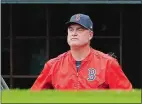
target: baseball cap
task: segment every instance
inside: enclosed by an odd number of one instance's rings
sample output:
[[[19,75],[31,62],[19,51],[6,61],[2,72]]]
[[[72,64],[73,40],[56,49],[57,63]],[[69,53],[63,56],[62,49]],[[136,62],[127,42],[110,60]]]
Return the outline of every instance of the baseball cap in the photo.
[[[84,14],[79,13],[77,14],[73,14],[75,15],[71,16],[70,20],[67,22],[66,23],[67,27],[68,26],[71,24],[75,23],[80,25],[86,28],[91,30],[92,32],[93,30],[93,23],[89,16]]]

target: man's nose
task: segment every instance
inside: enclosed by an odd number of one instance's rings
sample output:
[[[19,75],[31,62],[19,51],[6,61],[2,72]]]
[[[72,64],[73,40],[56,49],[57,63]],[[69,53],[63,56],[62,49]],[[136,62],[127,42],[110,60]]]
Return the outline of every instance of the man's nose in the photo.
[[[75,29],[72,34],[72,36],[77,36],[77,31]]]

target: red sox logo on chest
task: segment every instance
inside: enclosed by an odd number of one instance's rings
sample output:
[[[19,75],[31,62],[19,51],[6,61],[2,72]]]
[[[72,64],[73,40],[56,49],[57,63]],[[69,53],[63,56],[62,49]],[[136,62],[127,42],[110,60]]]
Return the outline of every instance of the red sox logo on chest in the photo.
[[[89,68],[88,71],[88,76],[87,80],[90,81],[91,81],[95,80],[96,76],[96,69],[92,68]]]

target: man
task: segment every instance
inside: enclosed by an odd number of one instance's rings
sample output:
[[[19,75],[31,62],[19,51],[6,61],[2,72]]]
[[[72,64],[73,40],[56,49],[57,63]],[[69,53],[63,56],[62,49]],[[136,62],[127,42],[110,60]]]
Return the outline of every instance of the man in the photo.
[[[120,89],[131,90],[132,86],[130,82],[126,76],[123,72],[119,64],[116,59],[110,56],[109,55],[94,49],[90,46],[90,42],[93,37],[93,24],[89,16],[84,14],[76,14],[71,17],[69,22],[66,23],[68,32],[67,41],[70,47],[70,50],[62,54],[55,58],[51,59],[45,64],[44,68],[39,76],[36,80],[31,88],[31,90],[37,90],[50,89],[55,88],[53,89],[68,90],[73,90],[73,89],[77,90],[81,90],[106,89]]]

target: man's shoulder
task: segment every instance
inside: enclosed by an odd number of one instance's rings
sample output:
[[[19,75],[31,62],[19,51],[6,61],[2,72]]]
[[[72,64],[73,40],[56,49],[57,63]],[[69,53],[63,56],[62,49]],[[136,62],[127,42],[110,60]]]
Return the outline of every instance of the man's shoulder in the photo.
[[[69,51],[65,52],[61,54],[60,54],[56,57],[52,58],[47,61],[48,64],[52,64],[58,62],[62,61],[60,60],[67,56],[68,52]]]
[[[97,49],[93,49],[93,54],[99,58],[103,59],[112,60],[117,60],[116,57],[113,52],[106,53],[98,50]]]

